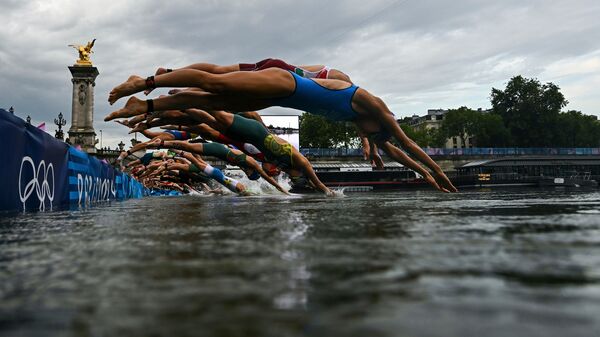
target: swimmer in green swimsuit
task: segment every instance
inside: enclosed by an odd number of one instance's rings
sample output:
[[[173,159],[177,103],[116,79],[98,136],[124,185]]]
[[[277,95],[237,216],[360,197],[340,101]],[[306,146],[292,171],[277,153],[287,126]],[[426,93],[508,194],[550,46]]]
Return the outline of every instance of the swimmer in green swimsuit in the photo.
[[[246,187],[240,182],[232,178],[226,176],[217,168],[213,167],[199,158],[191,154],[180,151],[178,154],[179,158],[174,159],[179,162],[177,162],[170,160],[162,162],[157,162],[146,167],[146,171],[139,175],[140,178],[145,178],[155,176],[169,170],[185,170],[194,173],[201,173],[213,179],[233,192],[240,194],[246,194]]]
[[[228,162],[233,165],[239,166],[252,180],[253,172],[258,172],[259,175],[282,193],[290,194],[282,187],[270,176],[264,172],[258,162],[252,158],[247,156],[243,153],[241,151],[229,148],[219,143],[192,143],[181,141],[162,141],[157,139],[144,144],[145,147],[154,148],[168,148],[177,149],[204,155],[213,156]]]

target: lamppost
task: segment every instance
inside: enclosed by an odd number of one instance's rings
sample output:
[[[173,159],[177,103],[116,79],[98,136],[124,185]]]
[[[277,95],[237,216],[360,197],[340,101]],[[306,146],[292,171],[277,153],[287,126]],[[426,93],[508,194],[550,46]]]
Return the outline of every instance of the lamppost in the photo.
[[[12,105],[9,109],[9,112],[14,115],[14,109]]]
[[[123,141],[120,141],[120,143],[118,145],[119,150],[122,151],[124,150],[125,143],[124,145]]]
[[[31,124],[31,117],[28,115],[26,118],[26,122],[29,124]]]
[[[67,122],[64,118],[63,120],[63,115],[61,111],[58,116],[58,119],[54,119],[54,123],[58,126],[58,129],[55,134],[55,138],[62,140],[64,140],[64,132],[62,131],[62,127],[66,125]]]
[[[102,150],[103,146],[103,140],[102,142],[103,136],[103,130],[99,130],[100,132],[100,147]]]

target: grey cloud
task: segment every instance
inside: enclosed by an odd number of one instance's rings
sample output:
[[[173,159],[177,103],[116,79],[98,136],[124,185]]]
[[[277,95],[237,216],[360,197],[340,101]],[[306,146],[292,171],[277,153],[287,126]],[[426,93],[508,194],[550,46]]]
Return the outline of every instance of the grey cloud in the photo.
[[[175,67],[201,61],[225,64],[256,61],[266,57],[279,57],[298,64],[327,64],[341,69],[351,75],[356,83],[384,98],[399,115],[423,113],[426,108],[486,104],[492,86],[500,87],[513,75],[539,76],[551,63],[600,50],[600,2],[589,0],[562,2],[506,0],[493,2],[470,0],[452,1],[377,0],[371,1],[262,1],[127,1],[107,3],[101,1],[44,3],[21,1],[3,1],[0,7],[6,25],[0,32],[0,107],[14,106],[20,111],[35,115],[35,119],[51,121],[60,110],[70,116],[71,81],[67,67],[76,60],[76,52],[65,45],[72,43],[84,43],[93,37],[98,38],[92,59],[100,71],[96,87],[96,130],[103,129],[105,139],[130,138],[123,127],[102,122],[102,118],[114,108],[105,103],[109,90],[132,74],[148,75],[159,65]],[[600,112],[600,102],[595,102],[586,94],[585,106],[592,110],[586,113]],[[577,85],[577,77],[569,78],[568,85]]]

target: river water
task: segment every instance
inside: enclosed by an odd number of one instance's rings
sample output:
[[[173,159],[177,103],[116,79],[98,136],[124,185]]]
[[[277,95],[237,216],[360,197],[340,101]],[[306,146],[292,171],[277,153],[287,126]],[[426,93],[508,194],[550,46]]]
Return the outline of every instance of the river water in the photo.
[[[0,336],[443,336],[600,336],[600,192],[596,190],[532,189],[489,190],[468,190],[450,195],[431,191],[348,193],[345,197],[299,196],[220,196],[155,197],[114,203],[84,210],[23,214],[5,214],[0,217]]]

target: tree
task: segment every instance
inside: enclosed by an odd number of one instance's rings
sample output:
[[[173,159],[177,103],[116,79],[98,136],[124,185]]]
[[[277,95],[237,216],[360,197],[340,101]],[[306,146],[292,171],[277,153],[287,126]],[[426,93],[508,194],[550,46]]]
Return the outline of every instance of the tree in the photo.
[[[329,127],[327,120],[319,116],[304,113],[299,118],[299,139],[300,147],[315,148],[330,148],[333,144],[327,130]]]
[[[481,147],[504,147],[510,144],[510,131],[505,127],[501,116],[467,108],[463,106],[457,109],[450,109],[445,115],[441,126],[439,130],[438,140],[442,140],[442,145],[448,138],[455,137],[459,137],[465,145],[466,139],[471,136],[474,140],[474,145]]]
[[[473,136],[477,129],[477,117],[478,112],[463,106],[457,109],[451,109],[445,114],[440,131],[446,138],[457,137],[461,138],[462,144],[466,144],[466,140],[468,136]]]
[[[400,126],[406,135],[421,147],[439,147],[444,145],[445,139],[443,136],[440,139],[439,130],[433,128],[429,129],[421,128],[414,128],[409,125],[405,124],[400,124]],[[394,137],[390,140],[395,144],[398,144]]]
[[[509,130],[505,126],[501,116],[496,114],[486,113],[479,112],[476,116],[476,126],[472,135],[475,140],[476,147],[507,147],[511,142]]]
[[[554,136],[558,128],[558,118],[561,110],[568,103],[565,99],[558,86],[550,82],[542,85],[537,79],[528,79],[521,76],[515,76],[508,83],[504,91],[493,87],[491,95],[491,101],[494,113],[501,116],[512,137],[513,146],[527,147],[555,146]]]
[[[328,120],[321,116],[305,113],[299,117],[300,140],[300,147],[317,148],[330,148],[343,147],[347,148],[358,147],[360,143],[356,129],[352,124],[343,122],[333,122]]]
[[[600,122],[593,116],[584,115],[579,111],[570,110],[566,112],[561,113],[558,118],[558,123],[561,127],[557,129],[557,133],[555,138],[556,146],[563,147],[596,147],[600,146]]]

